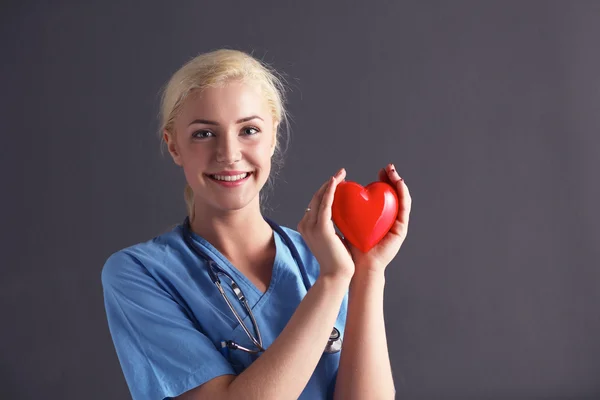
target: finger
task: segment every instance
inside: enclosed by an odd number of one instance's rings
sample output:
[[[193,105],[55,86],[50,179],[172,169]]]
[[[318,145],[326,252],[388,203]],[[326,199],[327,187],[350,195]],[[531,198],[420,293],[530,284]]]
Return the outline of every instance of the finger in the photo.
[[[311,199],[298,225],[298,231],[302,231],[312,223],[311,218],[312,215],[316,214],[316,208],[318,203],[316,203],[316,198],[320,195],[318,194],[326,188],[327,182],[326,182],[317,190]]]
[[[387,183],[391,185],[393,185],[388,177],[386,170],[387,166],[386,168],[379,169],[378,176],[379,181]]]
[[[322,199],[323,195],[331,182],[331,178],[322,184],[322,185],[313,196],[308,206],[310,210],[306,211],[305,215],[305,219],[309,224],[313,224],[317,221],[318,217],[318,209]]]
[[[319,208],[319,222],[325,223],[331,220],[332,216],[332,212],[331,210],[333,202],[336,189],[338,185],[346,176],[346,172],[344,168],[342,168],[332,177],[331,184],[327,188],[323,195]]]
[[[319,199],[329,183],[329,181],[327,181],[318,189],[313,196],[305,211],[305,216],[304,214],[303,220],[308,224],[313,224],[316,220],[316,216],[318,212],[318,203],[319,205],[318,199]]]
[[[392,163],[387,170],[387,175],[390,180],[392,184],[395,188],[399,199],[399,207],[397,220],[403,225],[407,226],[409,221],[410,212],[412,204],[412,199],[409,191],[404,180],[400,176]]]

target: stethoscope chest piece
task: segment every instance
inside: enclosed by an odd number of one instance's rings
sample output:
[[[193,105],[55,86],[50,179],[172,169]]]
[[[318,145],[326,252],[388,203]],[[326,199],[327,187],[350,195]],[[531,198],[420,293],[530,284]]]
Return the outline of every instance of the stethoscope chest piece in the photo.
[[[336,353],[340,351],[342,346],[342,341],[340,333],[338,329],[334,327],[331,333],[327,344],[325,348],[324,352],[329,354]]]

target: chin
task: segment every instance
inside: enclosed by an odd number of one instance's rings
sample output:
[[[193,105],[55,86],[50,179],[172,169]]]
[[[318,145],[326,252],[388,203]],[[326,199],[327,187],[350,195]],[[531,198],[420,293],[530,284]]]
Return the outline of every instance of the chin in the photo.
[[[223,199],[225,198],[216,199],[212,202],[214,207],[221,211],[237,211],[245,208],[251,205],[253,201],[254,197],[250,199],[230,198]]]

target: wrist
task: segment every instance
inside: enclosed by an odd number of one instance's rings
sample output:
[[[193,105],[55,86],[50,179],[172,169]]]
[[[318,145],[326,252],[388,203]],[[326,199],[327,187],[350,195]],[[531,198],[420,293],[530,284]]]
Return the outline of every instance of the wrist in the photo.
[[[359,282],[365,284],[385,284],[385,268],[359,268],[357,267],[351,281],[351,285],[354,285]]]
[[[367,263],[357,264],[355,270],[354,275],[358,275],[368,277],[374,277],[385,276],[386,265],[371,262]]]
[[[348,287],[353,277],[352,273],[338,272],[332,272],[330,273],[320,274],[318,278],[333,285],[342,285]]]

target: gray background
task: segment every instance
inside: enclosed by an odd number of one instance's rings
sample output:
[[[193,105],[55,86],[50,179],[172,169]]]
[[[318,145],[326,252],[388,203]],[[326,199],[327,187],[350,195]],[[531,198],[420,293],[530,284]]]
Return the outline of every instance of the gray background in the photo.
[[[291,87],[292,139],[285,165],[271,198],[272,218],[294,228],[315,189],[341,165],[348,169],[348,179],[365,185],[376,178],[377,169],[393,161],[411,190],[414,201],[409,236],[395,261],[389,266],[385,304],[387,330],[398,399],[567,399],[600,398],[600,192],[598,188],[600,104],[600,1],[453,1],[423,2],[315,0],[295,2],[264,1],[214,2],[3,2],[0,15],[2,150],[2,266],[0,270],[0,397],[19,399],[125,399],[130,397],[107,329],[100,280],[102,264],[113,251],[155,236],[184,219],[183,174],[160,149],[156,133],[159,89],[180,65],[198,53],[223,47],[252,51],[287,75]]]

